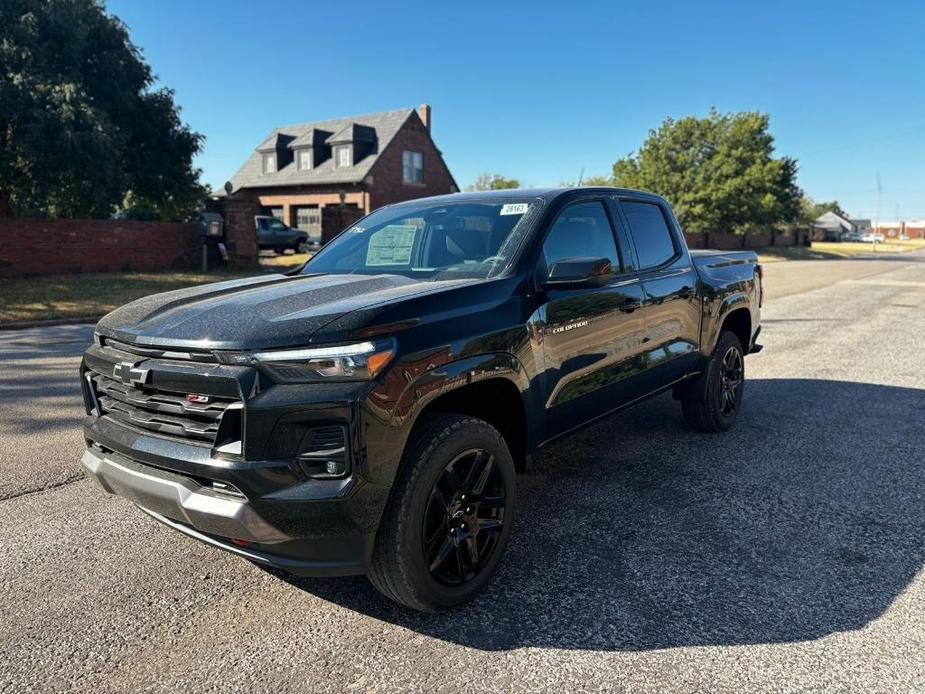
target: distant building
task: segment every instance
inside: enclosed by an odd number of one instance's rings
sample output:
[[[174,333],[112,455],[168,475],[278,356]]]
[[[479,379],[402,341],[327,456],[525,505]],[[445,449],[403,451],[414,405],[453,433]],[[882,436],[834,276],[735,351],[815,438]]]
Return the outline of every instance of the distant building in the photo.
[[[905,231],[910,239],[921,239],[925,240],[925,220],[919,219],[913,219],[905,222]]]
[[[876,231],[884,236],[885,239],[898,239],[903,234],[904,224],[902,221],[879,221],[876,225]]]
[[[458,187],[431,135],[432,108],[425,104],[417,109],[409,108],[361,116],[352,116],[275,128],[253,151],[229,182],[230,194],[219,193],[215,204],[226,213],[231,237],[243,255],[256,255],[256,250],[246,238],[247,226],[253,226],[253,214],[273,215],[288,225],[305,230],[313,237],[328,237],[374,209],[395,202],[458,191]]]
[[[813,240],[822,241],[839,241],[843,240],[850,234],[857,231],[855,225],[846,217],[834,211],[830,211],[825,213],[816,219],[813,224]]]
[[[911,220],[888,221],[884,221],[876,223],[876,228],[878,232],[884,235],[885,239],[897,239],[901,238],[918,239],[925,239],[925,220],[917,219],[909,219]]]

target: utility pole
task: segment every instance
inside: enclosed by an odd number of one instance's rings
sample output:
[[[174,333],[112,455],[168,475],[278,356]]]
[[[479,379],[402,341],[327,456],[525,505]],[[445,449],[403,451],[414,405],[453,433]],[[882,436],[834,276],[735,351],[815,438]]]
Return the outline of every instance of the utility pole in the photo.
[[[876,175],[877,189],[877,199],[875,221],[873,237],[873,249],[876,253],[877,234],[879,233],[880,210],[882,189],[879,171],[878,170]]]

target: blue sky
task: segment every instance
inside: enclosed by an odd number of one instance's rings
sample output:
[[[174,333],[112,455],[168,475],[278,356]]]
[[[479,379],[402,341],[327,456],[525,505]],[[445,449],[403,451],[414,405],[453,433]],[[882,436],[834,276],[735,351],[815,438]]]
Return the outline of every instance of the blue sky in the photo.
[[[925,216],[925,3],[798,2],[488,3],[242,2],[110,0],[107,8],[122,19],[163,84],[175,89],[185,120],[208,139],[198,161],[207,183],[220,188],[273,126],[427,104],[433,107],[433,134],[458,182],[464,187],[481,172],[501,173],[531,185],[548,185],[610,170],[614,160],[639,147],[648,132],[667,116],[705,115],[712,105],[723,111],[756,110],[769,112],[778,152],[800,160],[799,184],[816,200],[836,199],[855,216],[875,217],[878,171],[882,182],[881,219]]]

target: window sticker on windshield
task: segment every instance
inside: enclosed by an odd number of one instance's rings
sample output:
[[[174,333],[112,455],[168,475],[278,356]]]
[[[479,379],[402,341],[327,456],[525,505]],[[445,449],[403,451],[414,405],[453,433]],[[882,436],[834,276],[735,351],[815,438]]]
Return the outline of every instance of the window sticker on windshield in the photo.
[[[515,204],[506,204],[501,207],[500,215],[517,215],[526,213],[530,203],[517,203]]]
[[[370,236],[366,260],[366,266],[410,265],[412,248],[418,227],[411,225],[388,225]]]

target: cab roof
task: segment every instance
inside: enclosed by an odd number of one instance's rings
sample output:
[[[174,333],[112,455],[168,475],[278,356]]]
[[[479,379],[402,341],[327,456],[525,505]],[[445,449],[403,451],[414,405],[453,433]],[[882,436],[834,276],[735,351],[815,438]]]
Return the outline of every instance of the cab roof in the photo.
[[[623,188],[611,187],[588,187],[572,186],[570,187],[526,188],[463,192],[410,200],[395,205],[400,205],[412,203],[419,203],[423,200],[433,201],[438,204],[442,202],[469,202],[484,201],[493,199],[504,200],[518,200],[541,199],[548,203],[564,195],[578,191],[603,193],[611,195],[631,195],[657,201],[663,201],[662,197],[649,192]]]

